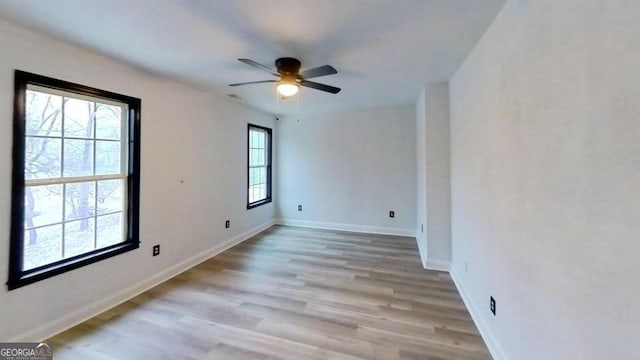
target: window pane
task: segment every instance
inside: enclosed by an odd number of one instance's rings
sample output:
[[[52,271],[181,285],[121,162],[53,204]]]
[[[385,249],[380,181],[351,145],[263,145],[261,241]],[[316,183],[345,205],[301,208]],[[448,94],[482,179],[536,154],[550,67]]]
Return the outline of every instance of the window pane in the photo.
[[[52,136],[61,136],[61,111],[62,97],[31,90],[27,90],[26,95],[26,135]]]
[[[83,182],[79,183],[72,183],[65,185],[65,219],[70,220],[87,217],[95,215],[95,182]]]
[[[251,178],[250,185],[254,185],[255,184],[259,181],[258,174],[258,170],[257,168],[254,168],[250,169]]]
[[[255,198],[256,198],[255,193],[255,186],[253,185],[249,187],[249,202],[251,203],[256,201]]]
[[[97,217],[97,248],[102,248],[110,245],[119,243],[123,241],[122,213],[111,214]]]
[[[259,184],[263,184],[266,183],[266,168],[263,167],[258,169],[259,173],[259,177],[258,182]]]
[[[117,211],[123,211],[123,205],[122,197],[123,189],[123,180],[114,180],[98,181],[98,194],[97,198],[98,210],[98,214],[102,214]]]
[[[265,184],[261,184],[263,185],[259,185],[259,199],[265,199],[266,197],[266,188]]]
[[[250,186],[252,186],[256,184],[259,180],[258,175],[258,169],[256,168],[252,168],[251,170],[250,168],[251,179]]]
[[[61,140],[53,138],[40,138],[26,137],[25,142],[25,179],[57,178],[61,176],[60,171],[61,161]]]
[[[252,148],[258,147],[257,146],[257,140],[258,134],[255,130],[251,130],[250,135],[250,142],[249,146]]]
[[[24,224],[25,228],[30,228],[36,226],[48,225],[62,221],[62,185],[47,185],[45,186],[31,186],[25,187],[24,218]]]
[[[62,243],[62,225],[54,225],[25,231],[24,240],[23,270],[26,270],[57,261],[62,259],[62,253],[61,249]]]
[[[95,220],[94,218],[89,218],[81,220],[69,222],[65,224],[64,235],[64,251],[65,258],[67,258],[94,250],[94,242]]]
[[[264,143],[265,133],[261,131],[259,132],[258,133],[258,139],[257,147],[264,148]]]
[[[249,188],[249,201],[250,203],[262,200],[266,198],[266,184],[263,184],[259,185],[254,185]]]
[[[258,147],[258,140],[259,134],[256,130],[252,130],[252,142],[251,146],[255,148]]]
[[[88,101],[70,98],[65,98],[64,115],[64,137],[93,138],[93,132],[94,124],[93,120],[94,116],[94,103]]]
[[[120,149],[120,143],[115,141],[96,141],[96,170],[96,175],[115,174],[121,173],[120,162],[121,158]]]
[[[96,138],[101,139],[120,140],[121,134],[121,115],[122,107],[97,103],[96,104],[97,108],[96,113]]]
[[[255,156],[254,161],[252,165],[256,166],[260,166],[265,165],[264,162],[264,150],[254,150],[254,154]]]
[[[64,163],[63,176],[88,176],[93,174],[93,141],[89,140],[76,140],[64,139]]]

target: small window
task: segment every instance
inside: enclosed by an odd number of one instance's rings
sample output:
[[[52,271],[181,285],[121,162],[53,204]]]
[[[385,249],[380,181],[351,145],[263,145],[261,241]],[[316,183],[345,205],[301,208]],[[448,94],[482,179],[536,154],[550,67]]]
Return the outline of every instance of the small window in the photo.
[[[248,129],[248,202],[247,207],[248,209],[271,202],[271,143],[272,131],[271,129],[255,125],[249,124]]]
[[[139,247],[138,235],[140,127],[140,100],[130,97],[16,70],[15,77],[11,245],[8,289],[20,287]]]

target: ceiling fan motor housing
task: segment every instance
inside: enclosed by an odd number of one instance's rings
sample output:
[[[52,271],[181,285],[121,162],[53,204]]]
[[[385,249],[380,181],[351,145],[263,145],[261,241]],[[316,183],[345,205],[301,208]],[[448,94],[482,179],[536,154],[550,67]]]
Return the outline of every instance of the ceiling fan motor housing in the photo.
[[[295,78],[298,74],[300,70],[301,66],[301,62],[297,59],[289,57],[285,57],[281,58],[278,58],[275,62],[276,67],[278,72],[282,75],[283,78]]]

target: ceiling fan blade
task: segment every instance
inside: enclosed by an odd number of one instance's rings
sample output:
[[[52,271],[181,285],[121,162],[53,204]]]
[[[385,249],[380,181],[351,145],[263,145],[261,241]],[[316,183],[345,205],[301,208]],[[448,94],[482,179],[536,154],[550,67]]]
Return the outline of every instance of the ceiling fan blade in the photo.
[[[265,65],[256,62],[250,59],[243,58],[239,58],[238,60],[244,63],[249,65],[266,71],[275,76],[281,76],[275,70]]]
[[[303,86],[327,92],[334,94],[336,94],[342,90],[339,88],[328,85],[310,81],[302,80],[300,83],[301,86]]]
[[[260,81],[256,81],[237,83],[230,84],[227,86],[238,86],[254,84],[265,83],[270,83],[277,82],[277,80],[262,80]]]
[[[323,76],[328,75],[337,74],[337,70],[331,66],[329,65],[326,65],[318,67],[301,71],[299,75],[304,79],[306,79]]]

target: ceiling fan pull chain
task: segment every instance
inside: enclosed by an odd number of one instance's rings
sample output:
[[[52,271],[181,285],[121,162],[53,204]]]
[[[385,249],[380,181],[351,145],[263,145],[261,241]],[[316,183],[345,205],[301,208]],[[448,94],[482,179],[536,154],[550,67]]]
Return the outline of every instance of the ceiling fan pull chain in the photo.
[[[300,100],[301,94],[298,94],[297,98],[296,96],[297,108],[297,116],[299,122],[300,116]]]

